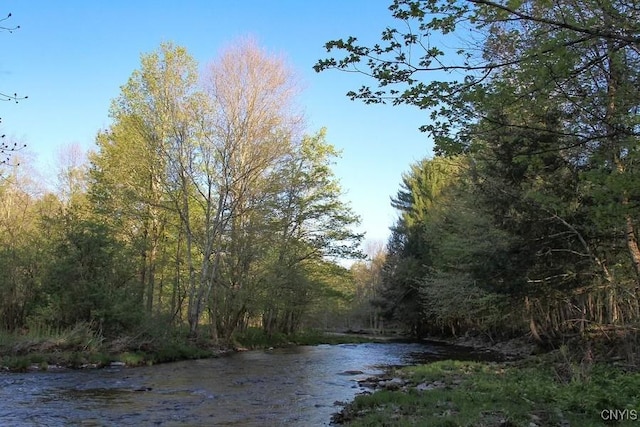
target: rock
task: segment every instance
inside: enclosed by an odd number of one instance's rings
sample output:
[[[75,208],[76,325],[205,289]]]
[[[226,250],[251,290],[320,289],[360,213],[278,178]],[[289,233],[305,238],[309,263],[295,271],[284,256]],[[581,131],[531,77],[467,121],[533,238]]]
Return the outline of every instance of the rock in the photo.
[[[397,390],[401,388],[405,383],[405,381],[399,378],[394,378],[387,381],[380,382],[378,386],[383,387],[388,390]]]
[[[374,389],[378,386],[378,382],[369,380],[364,380],[362,381],[358,381],[359,386],[365,388],[374,388]]]
[[[425,383],[418,384],[415,388],[418,391],[427,391],[445,387],[445,386],[444,382],[440,381],[436,381],[432,383],[423,382]]]
[[[359,375],[364,374],[364,372],[359,370],[346,370],[339,374],[342,375]]]
[[[418,391],[426,391],[434,389],[433,385],[425,382],[425,383],[418,384],[415,388]]]
[[[127,365],[124,362],[116,361],[112,362],[111,362],[109,366],[112,367],[124,367]]]
[[[99,366],[95,363],[86,363],[81,365],[80,364],[80,369],[94,369],[98,367]]]
[[[54,364],[51,364],[53,365],[48,365],[47,368],[48,371],[60,371],[66,369],[62,366]]]

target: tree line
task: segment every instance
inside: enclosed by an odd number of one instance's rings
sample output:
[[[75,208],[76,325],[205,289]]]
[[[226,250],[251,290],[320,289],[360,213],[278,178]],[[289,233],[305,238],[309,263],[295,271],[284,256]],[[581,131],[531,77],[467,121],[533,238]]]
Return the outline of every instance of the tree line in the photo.
[[[25,167],[4,167],[0,182],[0,325],[13,331],[41,324],[62,328],[86,321],[105,334],[122,334],[151,319],[171,325],[187,325],[191,337],[202,333],[220,343],[230,342],[234,333],[256,325],[268,334],[293,332],[321,315],[319,307],[340,306],[347,292],[348,271],[334,262],[337,258],[360,257],[358,246],[362,236],[351,231],[359,219],[341,198],[341,188],[331,168],[339,152],[327,142],[324,129],[308,135],[296,104],[298,89],[295,75],[282,58],[268,53],[251,40],[239,40],[206,66],[200,67],[184,47],[165,42],[155,51],[141,56],[141,65],[124,84],[110,108],[111,125],[97,133],[95,148],[84,162],[81,154],[71,152],[58,172],[58,192],[38,191]]]
[[[332,69],[356,71],[372,77],[376,84],[347,93],[349,97],[368,103],[408,104],[424,110],[429,119],[422,129],[434,139],[436,156],[412,164],[391,204],[400,212],[388,242],[386,260],[379,272],[378,294],[372,304],[419,336],[434,332],[458,334],[473,331],[495,336],[528,333],[539,341],[561,341],[570,336],[633,337],[640,321],[640,249],[638,243],[640,188],[639,152],[640,132],[640,4],[636,1],[435,1],[395,0],[389,9],[399,24],[382,32],[381,42],[372,46],[361,45],[355,36],[326,43],[327,51],[344,54],[317,61],[316,71]]]

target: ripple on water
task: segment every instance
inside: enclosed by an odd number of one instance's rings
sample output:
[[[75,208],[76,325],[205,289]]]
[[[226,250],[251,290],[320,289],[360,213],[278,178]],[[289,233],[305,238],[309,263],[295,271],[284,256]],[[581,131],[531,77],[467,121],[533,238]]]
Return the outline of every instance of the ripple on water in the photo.
[[[355,344],[308,346],[239,353],[222,358],[180,362],[130,369],[125,368],[54,373],[0,374],[0,426],[41,425],[51,426],[76,425],[158,425],[162,426],[185,425],[232,425],[255,426],[286,424],[290,426],[329,425],[331,414],[340,410],[334,403],[350,401],[359,390],[356,380],[380,373],[390,366],[404,365],[444,357],[444,350],[433,345],[410,343],[369,343]]]

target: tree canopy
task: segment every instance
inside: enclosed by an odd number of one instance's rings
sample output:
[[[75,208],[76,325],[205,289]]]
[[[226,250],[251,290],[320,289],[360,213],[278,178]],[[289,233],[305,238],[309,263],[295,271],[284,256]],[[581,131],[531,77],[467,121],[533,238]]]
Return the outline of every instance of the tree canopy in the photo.
[[[420,259],[403,282],[416,295],[422,295],[422,303],[415,306],[416,319],[433,325],[445,320],[455,329],[447,310],[431,311],[432,305],[477,289],[493,304],[497,297],[520,301],[523,325],[528,323],[534,336],[561,334],[598,325],[628,326],[637,322],[639,274],[637,164],[639,136],[640,80],[640,6],[634,1],[597,1],[553,2],[524,1],[427,1],[395,0],[388,9],[399,25],[382,30],[379,44],[364,46],[353,36],[326,42],[327,51],[343,53],[340,57],[321,59],[315,65],[316,72],[332,69],[355,71],[369,76],[374,82],[346,94],[352,99],[370,103],[410,104],[426,111],[423,129],[435,140],[435,154],[445,159],[463,158],[463,173],[427,176],[417,164],[403,180],[403,188],[392,204],[402,212],[389,241],[390,254],[397,253],[386,287],[401,293],[402,287],[391,278],[398,275],[397,259]],[[456,198],[441,198],[424,210],[421,199],[444,179]],[[451,269],[451,253],[460,260],[458,268]],[[435,166],[437,158],[422,164]],[[466,327],[478,328],[474,322],[466,322]],[[465,324],[456,313],[458,326]],[[464,317],[475,311],[471,306]]]
[[[359,245],[363,235],[353,232],[360,219],[343,199],[340,184],[331,167],[340,154],[326,139],[325,129],[307,134],[297,105],[298,79],[282,58],[269,52],[250,39],[242,39],[228,46],[209,64],[201,69],[186,48],[169,42],[161,44],[155,51],[141,55],[140,65],[121,88],[110,109],[111,124],[96,136],[96,150],[85,156],[72,146],[60,156],[57,192],[31,190],[29,178],[21,168],[4,166],[8,174],[0,183],[0,263],[5,273],[0,280],[0,323],[5,329],[13,331],[31,327],[71,328],[80,323],[110,337],[139,331],[151,322],[187,329],[192,339],[204,337],[223,345],[232,345],[235,335],[253,326],[270,335],[292,333],[318,322],[320,308],[338,301],[344,303],[349,272],[336,261],[360,256]]]

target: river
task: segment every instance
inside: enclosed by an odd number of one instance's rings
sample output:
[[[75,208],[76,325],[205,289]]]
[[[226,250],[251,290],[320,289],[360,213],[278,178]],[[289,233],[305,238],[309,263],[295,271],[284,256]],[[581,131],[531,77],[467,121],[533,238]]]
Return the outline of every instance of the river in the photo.
[[[93,370],[70,370],[58,372],[0,373],[0,425],[5,426],[250,426],[321,426],[330,424],[331,415],[341,408],[335,402],[348,401],[361,391],[356,380],[381,373],[389,366],[406,365],[445,358],[480,358],[484,355],[449,346],[420,343],[371,343],[359,344],[306,346],[260,351],[247,351],[219,358],[177,362],[137,368],[118,367]]]

